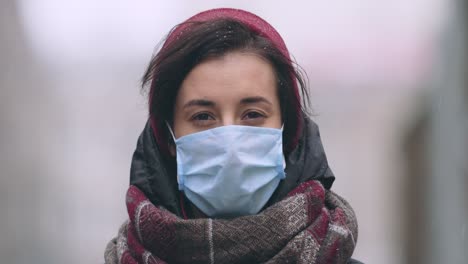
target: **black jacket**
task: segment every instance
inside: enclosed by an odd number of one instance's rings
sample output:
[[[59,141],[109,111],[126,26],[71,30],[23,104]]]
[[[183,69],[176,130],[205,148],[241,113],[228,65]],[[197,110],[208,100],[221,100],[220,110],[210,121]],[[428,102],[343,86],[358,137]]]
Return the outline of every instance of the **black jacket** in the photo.
[[[182,214],[180,204],[180,194],[175,173],[175,161],[160,156],[158,147],[154,138],[153,131],[148,121],[138,140],[136,149],[133,156],[130,177],[130,184],[136,186],[143,191],[150,201],[154,204],[160,204],[173,213],[182,218]],[[322,144],[318,127],[312,120],[305,118],[302,134],[297,146],[286,158],[286,173],[287,177],[282,181],[266,206],[273,204],[281,200],[291,191],[301,183],[311,180],[318,180],[323,184],[326,189],[330,189],[335,179],[334,175],[328,165],[327,159]],[[358,264],[362,262],[351,259],[347,264]]]

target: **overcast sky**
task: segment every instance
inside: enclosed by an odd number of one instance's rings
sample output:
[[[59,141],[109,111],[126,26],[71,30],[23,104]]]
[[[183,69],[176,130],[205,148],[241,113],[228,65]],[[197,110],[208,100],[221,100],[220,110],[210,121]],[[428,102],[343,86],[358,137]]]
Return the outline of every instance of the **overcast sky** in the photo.
[[[379,1],[373,0],[323,1],[181,1],[153,1],[149,0],[129,1],[103,0],[99,1],[87,0],[39,0],[35,1],[21,0],[20,11],[28,38],[36,54],[47,64],[58,66],[104,63],[147,61],[155,46],[173,26],[199,11],[215,7],[236,7],[254,12],[269,21],[282,35],[293,55],[315,81],[326,80],[349,84],[391,80],[395,82],[412,83],[428,70],[432,57],[435,41],[446,16],[449,4],[449,0],[405,0]]]

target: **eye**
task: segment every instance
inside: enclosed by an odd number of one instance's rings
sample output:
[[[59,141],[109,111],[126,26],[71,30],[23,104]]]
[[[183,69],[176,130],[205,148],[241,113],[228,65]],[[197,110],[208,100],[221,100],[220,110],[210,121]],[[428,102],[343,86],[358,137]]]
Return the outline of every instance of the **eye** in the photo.
[[[202,112],[201,112],[194,114],[190,119],[190,120],[195,127],[208,127],[213,125],[216,121],[215,117],[210,113]]]
[[[247,112],[244,116],[244,119],[251,119],[264,118],[265,116],[265,115],[256,111],[251,111]]]
[[[197,121],[203,121],[210,120],[214,120],[214,119],[210,114],[206,113],[198,113],[200,114],[196,114],[190,119]]]

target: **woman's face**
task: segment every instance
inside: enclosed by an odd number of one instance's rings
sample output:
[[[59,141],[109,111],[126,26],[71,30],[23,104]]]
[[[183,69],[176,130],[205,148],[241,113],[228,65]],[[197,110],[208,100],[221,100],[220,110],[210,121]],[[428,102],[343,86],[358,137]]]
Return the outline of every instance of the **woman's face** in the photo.
[[[239,125],[278,128],[282,126],[279,99],[277,93],[277,83],[273,68],[267,61],[254,54],[239,52],[232,52],[220,57],[207,60],[194,67],[184,80],[178,93],[174,110],[174,121],[173,128],[176,138],[193,133],[216,127],[230,125]]]

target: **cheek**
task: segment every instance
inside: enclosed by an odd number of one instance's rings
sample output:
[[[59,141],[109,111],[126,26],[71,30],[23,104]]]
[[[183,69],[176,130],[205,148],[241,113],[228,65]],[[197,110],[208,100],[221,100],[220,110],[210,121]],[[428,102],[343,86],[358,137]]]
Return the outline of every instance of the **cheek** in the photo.
[[[179,90],[179,94],[176,99],[175,105],[173,111],[173,132],[176,138],[178,138],[182,136],[187,134],[187,122],[186,122],[182,113],[180,99],[180,91]]]
[[[175,116],[174,114],[174,120],[173,131],[176,138],[186,135],[190,133],[189,127],[186,121],[184,121],[184,119],[176,114]]]
[[[276,105],[273,116],[272,116],[276,125],[277,125],[280,129],[283,124],[284,120],[283,113],[280,102],[278,96],[276,97],[277,101],[275,105]]]
[[[193,125],[191,121],[188,120],[188,117],[183,114],[179,112],[175,111],[174,113],[173,130],[176,139],[186,135],[194,133],[198,131]]]
[[[267,119],[265,126],[273,128],[281,128],[282,124],[283,126],[283,121],[281,109],[279,106],[279,102],[278,104],[274,104],[277,106],[272,109],[273,110]]]
[[[277,128],[281,128],[282,124],[282,122],[281,113],[279,112],[276,113],[278,114],[274,114],[270,119],[269,126],[272,127]]]

